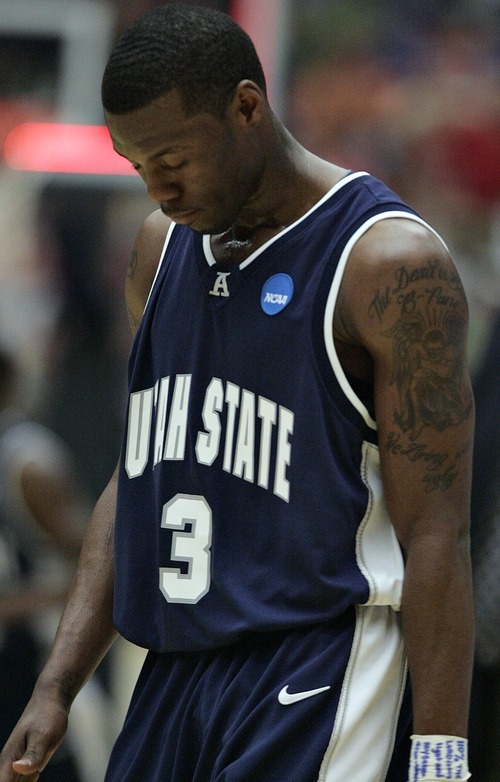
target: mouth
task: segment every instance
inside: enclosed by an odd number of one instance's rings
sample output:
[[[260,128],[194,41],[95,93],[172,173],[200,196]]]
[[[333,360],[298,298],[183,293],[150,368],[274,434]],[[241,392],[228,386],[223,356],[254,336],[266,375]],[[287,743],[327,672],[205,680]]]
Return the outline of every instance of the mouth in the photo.
[[[162,210],[166,216],[167,216],[176,223],[184,225],[189,223],[195,216],[198,212],[198,209],[175,212],[168,211],[162,208]]]

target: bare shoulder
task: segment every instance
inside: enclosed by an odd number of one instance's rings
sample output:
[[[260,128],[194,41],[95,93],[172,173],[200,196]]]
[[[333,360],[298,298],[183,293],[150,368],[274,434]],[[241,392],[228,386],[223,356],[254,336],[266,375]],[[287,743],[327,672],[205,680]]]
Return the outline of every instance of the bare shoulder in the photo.
[[[362,236],[353,249],[344,274],[338,303],[339,319],[352,340],[374,349],[385,329],[397,323],[442,323],[444,319],[465,324],[467,320],[467,302],[460,275],[443,241],[426,225],[411,219],[387,218],[376,223]]]
[[[372,226],[360,239],[357,243],[352,254],[353,259],[366,265],[374,271],[386,265],[396,263],[403,258],[411,262],[415,261],[418,265],[422,259],[434,257],[446,262],[452,262],[444,243],[434,231],[426,223],[410,218],[399,217],[381,219]]]
[[[126,300],[130,323],[133,331],[137,330],[156,273],[168,230],[171,222],[160,210],[156,210],[148,216],[142,225],[137,235],[131,255],[127,270],[126,283]]]

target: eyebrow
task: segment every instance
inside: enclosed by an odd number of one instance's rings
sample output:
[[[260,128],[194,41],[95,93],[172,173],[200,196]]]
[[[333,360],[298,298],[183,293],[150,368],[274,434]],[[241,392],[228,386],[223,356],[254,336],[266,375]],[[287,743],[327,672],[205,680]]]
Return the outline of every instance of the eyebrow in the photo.
[[[173,154],[180,151],[185,148],[181,145],[176,145],[163,148],[151,156],[150,160],[155,160],[169,154]],[[119,150],[119,144],[113,143],[113,147],[116,153],[125,158],[128,159],[125,153]]]
[[[168,154],[172,154],[181,150],[182,148],[181,146],[177,145],[178,146],[165,147],[167,148],[162,149],[153,155],[151,156],[150,160],[155,160]]]

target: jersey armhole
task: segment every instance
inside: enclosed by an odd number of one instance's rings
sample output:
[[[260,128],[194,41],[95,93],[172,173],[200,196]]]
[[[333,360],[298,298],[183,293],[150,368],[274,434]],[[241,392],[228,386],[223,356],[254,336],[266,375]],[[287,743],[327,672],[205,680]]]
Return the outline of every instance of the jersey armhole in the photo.
[[[144,308],[144,313],[148,305],[153,290],[165,257],[166,251],[176,224],[175,222],[172,222],[169,227],[167,232],[161,253],[155,274]]]
[[[333,335],[333,318],[339,290],[347,263],[353,248],[357,242],[373,225],[382,220],[398,218],[411,220],[424,226],[440,240],[447,250],[446,244],[436,231],[417,215],[401,210],[392,210],[380,213],[371,217],[358,228],[349,239],[340,257],[339,262],[332,281],[325,309],[323,326],[325,346],[331,367],[344,394],[363,419],[368,427],[376,431],[377,425],[366,406],[354,390],[342,367],[335,347]]]

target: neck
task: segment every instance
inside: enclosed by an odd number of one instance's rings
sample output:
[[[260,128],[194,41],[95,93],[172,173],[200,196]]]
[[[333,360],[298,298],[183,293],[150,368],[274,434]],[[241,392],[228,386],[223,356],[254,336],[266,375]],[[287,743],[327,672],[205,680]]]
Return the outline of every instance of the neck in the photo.
[[[299,144],[273,114],[267,130],[268,144],[267,160],[259,183],[252,197],[240,213],[236,221],[224,232],[212,238],[212,249],[217,260],[229,263],[239,263],[260,246],[304,215],[346,174],[345,170],[319,158]]]
[[[316,204],[347,171],[319,158],[301,146],[276,118],[273,118],[273,142],[270,146],[267,164],[259,184],[252,198],[242,211],[233,225],[222,235],[229,241],[244,242],[261,231],[279,231],[294,222]]]

